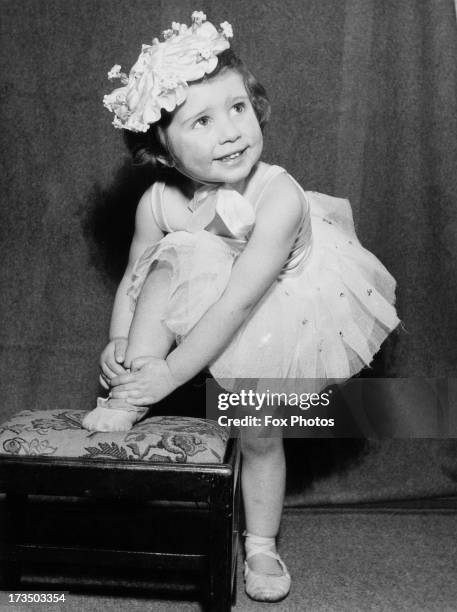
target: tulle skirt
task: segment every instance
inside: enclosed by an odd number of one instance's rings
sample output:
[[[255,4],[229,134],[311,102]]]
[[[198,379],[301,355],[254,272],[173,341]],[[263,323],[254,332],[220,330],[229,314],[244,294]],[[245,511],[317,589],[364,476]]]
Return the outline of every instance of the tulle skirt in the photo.
[[[375,256],[360,245],[355,233],[349,201],[313,192],[305,192],[311,208],[312,243],[306,257],[297,267],[284,273],[270,288],[250,313],[229,344],[209,366],[212,375],[226,388],[234,388],[236,379],[296,380],[308,379],[307,390],[318,391],[331,382],[339,382],[348,379],[370,363],[386,337],[399,323],[395,309],[395,280]],[[172,268],[168,304],[162,320],[180,343],[204,314],[221,296],[229,281],[232,267],[245,243],[220,237],[203,230],[195,233],[180,231],[170,233],[156,245],[145,251],[136,264],[130,294],[133,300],[137,299],[146,276],[155,262],[166,262]]]

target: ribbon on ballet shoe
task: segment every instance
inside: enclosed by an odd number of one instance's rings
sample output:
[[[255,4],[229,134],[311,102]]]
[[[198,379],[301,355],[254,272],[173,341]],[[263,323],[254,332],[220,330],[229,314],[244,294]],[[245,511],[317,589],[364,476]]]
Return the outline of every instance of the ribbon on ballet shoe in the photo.
[[[291,578],[286,566],[277,552],[271,550],[272,545],[275,549],[275,538],[259,536],[244,531],[246,556],[244,564],[244,571],[245,589],[248,596],[255,601],[272,602],[276,602],[285,598],[289,594],[291,583]],[[268,574],[251,569],[248,564],[249,558],[259,553],[261,553],[274,559],[279,563],[283,572],[281,575]]]
[[[141,406],[136,406],[128,402],[124,399],[119,399],[109,397],[105,398],[97,397],[97,408],[102,408],[114,410],[118,410],[126,412],[132,412],[143,413],[147,411],[147,407]]]
[[[261,553],[266,554],[271,557],[275,558],[271,547],[275,548],[275,537],[268,537],[260,536],[244,531],[242,535],[246,538],[245,542],[246,560],[255,554]]]

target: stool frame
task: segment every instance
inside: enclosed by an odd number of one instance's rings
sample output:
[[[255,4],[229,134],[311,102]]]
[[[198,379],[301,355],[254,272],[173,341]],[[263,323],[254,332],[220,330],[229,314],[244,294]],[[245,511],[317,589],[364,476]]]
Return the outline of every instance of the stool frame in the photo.
[[[100,566],[109,566],[166,570],[188,569],[201,571],[206,577],[205,601],[209,612],[227,612],[236,600],[236,578],[239,520],[240,478],[240,447],[238,438],[229,438],[223,463],[190,463],[186,464],[56,457],[0,455],[0,492],[5,493],[5,527],[6,541],[4,550],[0,554],[4,568],[4,582],[7,589],[18,588],[22,565],[32,562],[87,563],[87,559]],[[33,495],[104,500],[165,500],[172,506],[174,502],[201,502],[208,506],[208,527],[207,536],[209,544],[206,554],[168,553],[146,550],[122,550],[81,546],[55,546],[23,541],[24,514],[28,503],[28,497]]]

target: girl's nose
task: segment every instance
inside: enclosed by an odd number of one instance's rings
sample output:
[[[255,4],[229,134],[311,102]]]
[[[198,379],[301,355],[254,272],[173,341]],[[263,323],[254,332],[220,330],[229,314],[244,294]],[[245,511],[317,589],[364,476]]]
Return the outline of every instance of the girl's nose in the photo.
[[[241,131],[237,123],[233,121],[229,118],[225,119],[227,120],[221,122],[219,133],[219,138],[221,143],[228,142],[233,142],[240,138],[241,134]]]

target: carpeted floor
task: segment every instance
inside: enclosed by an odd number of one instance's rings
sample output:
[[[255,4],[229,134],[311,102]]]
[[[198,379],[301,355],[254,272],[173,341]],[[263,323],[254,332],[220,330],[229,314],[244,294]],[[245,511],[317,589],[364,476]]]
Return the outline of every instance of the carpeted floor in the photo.
[[[268,610],[286,612],[304,611],[317,612],[457,612],[457,513],[455,509],[430,508],[421,511],[397,508],[385,509],[308,510],[303,508],[285,510],[280,542],[280,549],[293,577],[292,591],[287,599],[277,604],[259,604],[248,599],[243,588],[241,554],[239,559],[237,604],[234,609],[241,612]],[[87,590],[68,593],[65,603],[50,605],[48,609],[57,612],[194,612],[201,611],[202,607],[198,601],[168,595],[158,598],[156,593],[149,593],[147,597],[138,592],[113,593]],[[1,612],[28,612],[33,607],[9,604],[2,592]],[[59,586],[55,585],[48,590],[57,591]],[[44,609],[36,604],[32,609]]]

